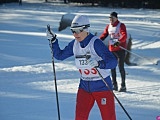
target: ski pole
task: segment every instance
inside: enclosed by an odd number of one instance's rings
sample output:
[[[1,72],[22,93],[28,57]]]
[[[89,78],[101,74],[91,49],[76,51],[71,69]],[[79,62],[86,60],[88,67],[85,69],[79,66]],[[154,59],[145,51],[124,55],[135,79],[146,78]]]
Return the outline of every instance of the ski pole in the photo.
[[[129,120],[133,120],[132,119],[128,113],[119,100],[114,93],[110,88],[107,83],[104,79],[103,77],[97,68],[95,68],[97,71],[102,80],[106,86],[111,92],[119,104],[126,114],[128,116]]]
[[[51,40],[49,41],[50,43],[51,52],[52,56],[52,60],[53,72],[55,84],[56,100],[57,104],[58,118],[58,120],[60,120],[60,111],[59,106],[58,93],[57,85],[56,74],[55,68],[54,59],[52,47],[53,47],[52,44]],[[47,29],[50,33],[51,34],[53,35],[50,29],[50,25],[47,25]]]
[[[159,63],[155,63],[152,61],[137,54],[132,52],[121,46],[119,46],[120,48],[136,56],[140,58],[145,59],[152,63],[153,64],[157,65]]]
[[[113,95],[119,104],[126,114],[128,116],[129,120],[133,120],[132,119],[126,110],[123,106],[120,101],[116,96],[113,91],[112,91],[107,83],[104,79],[103,77],[97,68],[95,67],[96,70],[104,83],[109,90]],[[86,57],[86,61],[87,60],[92,56],[87,52],[85,56]]]

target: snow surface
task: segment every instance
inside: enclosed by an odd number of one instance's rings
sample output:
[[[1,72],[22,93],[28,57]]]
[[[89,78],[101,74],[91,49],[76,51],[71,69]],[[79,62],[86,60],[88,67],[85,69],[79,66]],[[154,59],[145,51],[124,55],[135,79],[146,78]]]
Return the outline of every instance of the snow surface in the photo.
[[[47,3],[43,1],[24,0],[22,7],[15,3],[5,4],[0,6],[0,120],[58,120],[56,98],[54,86],[54,78],[53,74],[51,52],[45,35],[46,25],[50,24],[54,31],[58,36],[61,48],[64,48],[73,38],[72,34],[69,28],[60,32],[58,32],[59,23],[63,14],[83,14],[88,15],[91,23],[91,33],[98,32],[99,36],[109,21],[108,17],[111,11],[116,11],[119,13],[119,20],[125,23],[128,31],[132,36],[133,40],[132,51],[145,59],[137,57],[133,55],[132,58],[133,62],[138,62],[138,66],[125,66],[127,74],[126,78],[127,88],[127,92],[123,93],[115,92],[116,95],[133,120],[156,120],[156,116],[160,116],[160,65],[155,65],[160,59],[160,10],[144,9],[127,9],[98,7],[82,6],[79,4],[64,4],[59,2]],[[79,82],[79,73],[75,66],[73,57],[72,57],[64,61],[55,60],[56,75],[57,79],[60,109],[61,120],[74,120],[76,94]],[[116,110],[117,120],[128,120],[128,118],[116,100]],[[101,120],[99,109],[98,109],[96,102],[90,114],[89,120]],[[120,87],[120,75],[117,69],[118,78],[119,85]]]

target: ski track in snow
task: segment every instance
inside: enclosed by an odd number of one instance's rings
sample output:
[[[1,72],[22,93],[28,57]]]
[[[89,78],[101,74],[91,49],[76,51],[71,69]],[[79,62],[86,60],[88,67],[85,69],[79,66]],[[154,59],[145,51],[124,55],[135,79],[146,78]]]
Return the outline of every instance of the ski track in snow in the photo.
[[[124,93],[115,92],[115,93],[120,100],[124,101],[125,104],[125,101],[127,105],[132,106],[151,108],[155,109],[159,109],[160,100],[159,95],[160,97],[160,83],[155,82],[151,81],[152,82],[148,81],[143,80],[143,81],[129,78],[128,80],[127,78],[127,86],[128,92]],[[78,73],[76,77],[75,75],[75,71],[77,73],[78,70],[75,68],[74,63],[75,62],[63,62],[61,63],[56,63],[55,65],[57,73],[58,73],[57,76],[59,76],[59,73],[63,73],[65,71],[71,75],[69,79],[66,79],[66,76],[61,77],[61,79],[58,79],[57,83],[58,85],[58,91],[64,93],[66,93],[66,89],[68,94],[69,93],[73,93],[76,94],[79,82],[79,78]],[[17,72],[29,73],[29,75],[32,74],[37,74],[37,78],[38,76],[38,74],[44,74],[43,77],[49,75],[46,73],[50,73],[52,70],[52,64],[50,63],[46,63],[44,64],[31,65],[23,66],[19,66],[8,68],[0,68],[0,71],[11,73],[12,73],[14,77],[14,74],[17,74]],[[30,82],[25,85],[32,87],[30,88],[36,89],[53,92],[55,91],[54,86],[54,81],[50,79],[51,80],[46,80]],[[160,70],[159,70],[155,68],[150,69],[150,67],[143,68],[145,69],[149,69],[156,74],[160,74]],[[133,68],[142,68],[138,66],[136,67]],[[1,95],[3,96],[4,94],[2,91]],[[73,79],[72,80],[72,75],[75,78]],[[118,75],[118,79],[120,79],[119,77]],[[131,102],[132,104],[129,103]]]

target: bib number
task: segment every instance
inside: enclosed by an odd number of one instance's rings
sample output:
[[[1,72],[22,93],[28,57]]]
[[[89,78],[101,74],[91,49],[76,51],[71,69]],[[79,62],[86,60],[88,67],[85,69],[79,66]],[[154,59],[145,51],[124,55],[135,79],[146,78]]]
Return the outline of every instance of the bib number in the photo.
[[[83,74],[86,75],[92,75],[90,76],[95,75],[98,73],[96,69],[94,68],[90,69],[83,69],[85,70],[79,69],[79,71],[83,76]]]
[[[85,68],[90,68],[90,67],[87,62],[86,58],[76,58],[75,60],[76,66],[78,69]]]

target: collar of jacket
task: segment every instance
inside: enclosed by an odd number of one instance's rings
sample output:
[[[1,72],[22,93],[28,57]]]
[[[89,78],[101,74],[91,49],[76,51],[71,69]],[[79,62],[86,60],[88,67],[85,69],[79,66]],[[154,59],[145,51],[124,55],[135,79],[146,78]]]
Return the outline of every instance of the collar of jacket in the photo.
[[[115,23],[114,21],[114,24],[112,24],[113,27],[117,26],[119,22],[118,19]]]
[[[86,47],[94,35],[90,33],[89,34],[84,40],[80,42],[80,44],[82,48]]]

